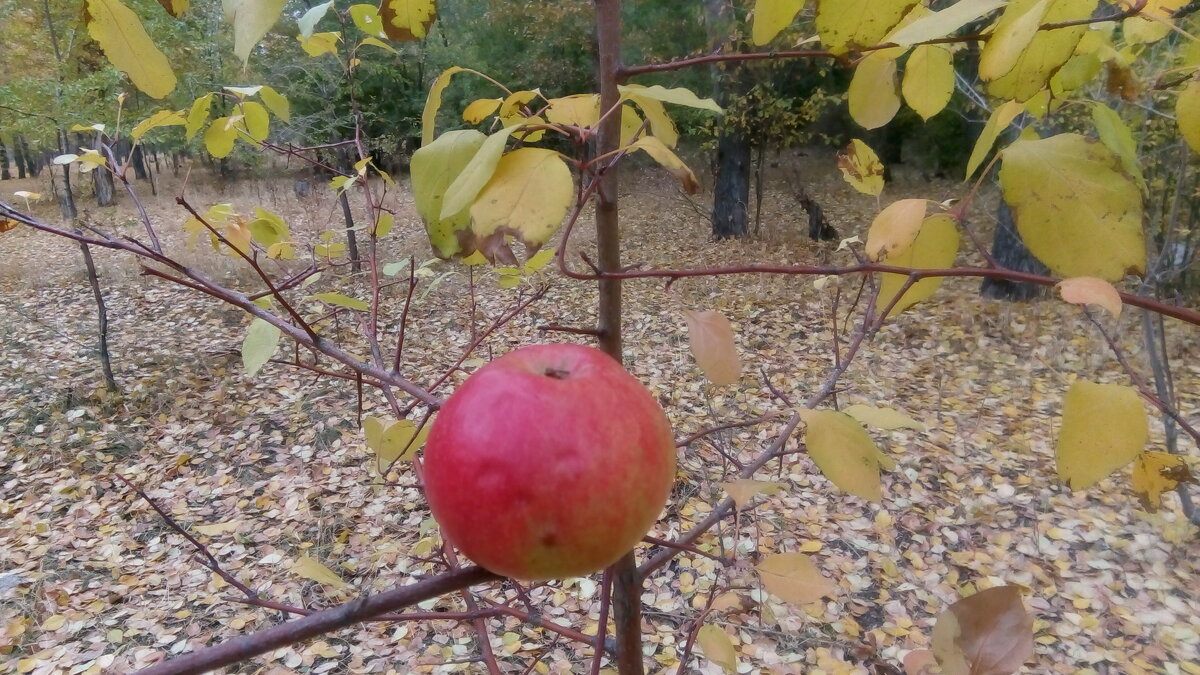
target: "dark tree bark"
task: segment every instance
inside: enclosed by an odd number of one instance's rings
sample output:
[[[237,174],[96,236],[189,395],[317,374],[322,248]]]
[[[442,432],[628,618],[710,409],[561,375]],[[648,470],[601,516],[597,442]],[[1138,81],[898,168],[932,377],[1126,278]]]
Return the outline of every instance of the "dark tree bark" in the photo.
[[[9,165],[9,160],[7,146],[4,144],[3,139],[0,139],[0,180],[11,180],[11,175]]]
[[[111,172],[103,168],[97,168],[91,172],[96,199],[99,206],[111,206],[115,204],[115,186]]]
[[[1048,274],[1047,268],[1030,253],[1016,228],[1011,208],[1002,199],[997,212],[997,223],[991,251],[994,258],[999,265],[1014,270],[1039,274]],[[1037,285],[985,277],[981,286],[981,294],[986,297],[1012,301],[1029,301],[1044,294],[1044,288]]]
[[[24,179],[27,177],[26,172],[26,165],[22,140],[21,136],[15,136],[13,143],[14,158],[18,174],[18,179]]]
[[[353,273],[360,273],[362,269],[353,217],[347,194],[344,189],[339,195],[339,199],[343,213],[349,253],[351,258],[351,268]],[[339,169],[346,172],[352,171],[353,166],[348,153],[344,147],[338,147],[337,153]]]
[[[134,148],[130,159],[136,180],[148,180],[149,176],[144,155],[143,146],[139,145]]]
[[[27,141],[23,136],[19,136],[17,139],[24,161],[25,174],[30,178],[36,178],[40,172],[39,160],[37,154],[31,151]]]
[[[748,209],[751,168],[751,146],[742,134],[723,133],[718,141],[712,217],[713,235],[716,239],[743,237],[748,233]]]

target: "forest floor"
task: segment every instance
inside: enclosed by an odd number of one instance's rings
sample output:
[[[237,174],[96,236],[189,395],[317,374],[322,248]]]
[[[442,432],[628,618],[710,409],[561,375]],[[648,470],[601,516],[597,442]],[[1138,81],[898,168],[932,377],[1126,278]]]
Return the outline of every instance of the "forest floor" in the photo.
[[[378,486],[359,423],[354,384],[272,364],[248,379],[237,355],[247,316],[197,293],[142,276],[132,263],[98,250],[120,394],[104,391],[95,354],[95,309],[75,245],[21,227],[0,236],[0,673],[121,673],[279,622],[280,613],[235,602],[239,595],[197,561],[191,546],[114,474],[137,485],[206,545],[225,570],[268,599],[295,606],[324,607],[434,569],[420,558],[440,544],[417,487],[403,467]],[[1036,673],[1200,673],[1200,542],[1171,493],[1153,515],[1138,506],[1125,469],[1085,493],[1066,490],[1054,472],[1053,451],[1063,395],[1075,377],[1125,383],[1125,375],[1077,308],[1055,300],[1013,305],[979,298],[977,280],[948,280],[935,297],[888,323],[846,372],[836,402],[894,406],[928,427],[875,434],[899,468],[885,474],[883,503],[871,503],[838,491],[802,453],[772,464],[758,476],[786,486],[699,544],[702,551],[736,553],[739,562],[725,569],[707,556],[685,553],[649,580],[645,589],[646,653],[652,672],[676,672],[688,630],[716,582],[740,586],[739,599],[707,617],[736,644],[739,672],[866,673],[854,656],[872,642],[890,664],[929,644],[934,620],[951,602],[989,586],[1020,583],[1035,621]],[[754,276],[679,281],[665,294],[661,281],[628,283],[625,328],[630,369],[659,397],[679,436],[788,409],[763,382],[796,401],[820,386],[831,366],[833,286],[818,290],[811,278]],[[672,266],[840,260],[835,243],[810,243],[787,171],[779,169],[767,181],[760,236],[745,241],[710,243],[705,217],[656,172],[627,181],[622,205],[627,261]],[[235,672],[288,673],[483,672],[471,625],[435,621],[363,625],[260,657]],[[404,373],[420,384],[432,381],[460,356],[472,333],[468,282],[462,266],[436,262],[414,296]],[[751,427],[712,435],[682,450],[680,484],[653,535],[669,539],[704,517],[723,496],[720,483],[758,453],[780,433],[784,416]],[[257,204],[279,213],[306,238],[341,226],[340,208],[321,186],[304,200],[293,196],[291,179],[242,180],[228,188],[194,178],[187,197],[200,205],[228,201],[245,213]],[[538,325],[588,325],[596,291],[549,271],[526,283],[552,282],[547,296],[489,338],[479,358],[545,339]],[[506,672],[585,672],[591,652],[515,619],[491,619],[490,640]],[[690,354],[682,308],[720,310],[732,320],[745,370],[740,384],[717,390],[706,385]],[[838,589],[822,602],[792,607],[759,590],[749,560],[778,551],[806,551]],[[240,288],[258,290],[234,261],[201,245],[188,249],[178,205],[179,179],[168,175],[148,207],[168,247],[185,260]],[[830,156],[804,159],[801,174],[843,237],[864,235],[877,204],[843,185]],[[600,606],[595,578],[538,586],[529,595],[544,617],[594,634]],[[1200,421],[1200,344],[1191,328],[1167,321],[1167,335],[1183,414]],[[382,254],[387,262],[430,258],[408,196],[392,195],[401,216]],[[478,273],[476,331],[512,307],[519,290],[498,289],[493,273]],[[90,222],[136,237],[141,229],[124,194],[116,208],[82,208]],[[884,193],[941,200],[959,195],[962,186],[908,177]],[[1134,363],[1143,365],[1138,314],[1107,322],[1120,333]],[[294,562],[314,557],[344,581],[314,582]],[[362,287],[349,274],[327,274],[311,291]],[[50,193],[42,181],[6,181],[0,188]],[[722,668],[693,652],[692,672],[719,673]],[[424,604],[423,609],[462,610],[458,596]],[[363,414],[385,414],[383,401],[367,392]],[[325,330],[344,338],[358,329],[345,319]],[[389,312],[403,301],[402,284],[386,291]],[[56,207],[46,198],[34,210],[57,223]],[[843,279],[840,308],[844,312],[857,286]],[[498,601],[514,599],[510,588],[481,590]],[[982,213],[974,220],[985,239],[993,222]],[[1151,445],[1162,449],[1162,426],[1153,424]],[[306,300],[301,308],[314,316],[325,310]]]

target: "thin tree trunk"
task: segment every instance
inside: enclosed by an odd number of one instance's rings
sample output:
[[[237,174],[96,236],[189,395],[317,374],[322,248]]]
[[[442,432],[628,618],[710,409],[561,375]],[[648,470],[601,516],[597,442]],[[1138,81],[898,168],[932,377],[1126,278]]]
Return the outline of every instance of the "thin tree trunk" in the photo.
[[[3,139],[0,139],[0,180],[11,180],[11,175],[9,165],[9,160],[7,146],[4,144]]]
[[[343,212],[348,248],[351,259],[351,271],[356,274],[361,272],[362,268],[352,212],[346,192],[343,190],[338,197]],[[343,171],[349,171],[352,167],[348,154],[344,148],[337,148],[337,155],[339,162],[339,169]]]
[[[26,179],[26,165],[22,140],[19,135],[14,137],[13,145],[14,159],[16,164],[18,175],[18,179]]]
[[[743,237],[748,233],[749,223],[750,176],[752,163],[752,150],[748,139],[742,133],[723,127],[718,138],[715,167],[713,205],[711,217],[713,237],[719,239]],[[727,43],[734,25],[734,9],[730,0],[704,0],[704,8],[710,46],[714,51]],[[726,105],[740,94],[744,84],[744,68],[740,63],[734,62],[715,69],[717,97],[722,105]]]

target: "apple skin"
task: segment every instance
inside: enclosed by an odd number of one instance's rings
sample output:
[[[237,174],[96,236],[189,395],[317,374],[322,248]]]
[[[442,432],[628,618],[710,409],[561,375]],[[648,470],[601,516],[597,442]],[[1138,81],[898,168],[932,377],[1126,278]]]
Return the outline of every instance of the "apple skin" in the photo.
[[[501,575],[528,581],[584,576],[609,566],[635,546],[659,517],[672,487],[676,463],[676,450],[670,425],[660,405],[646,388],[609,355],[593,347],[571,344],[547,344],[522,347],[478,369],[449,397],[435,419],[425,448],[423,477],[429,505],[446,538],[476,564]]]

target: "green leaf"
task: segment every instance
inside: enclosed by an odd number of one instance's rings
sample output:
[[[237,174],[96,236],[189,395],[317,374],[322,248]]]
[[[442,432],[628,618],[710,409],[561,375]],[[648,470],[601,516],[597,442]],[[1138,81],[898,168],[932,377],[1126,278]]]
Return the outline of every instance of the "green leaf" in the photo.
[[[399,42],[420,40],[425,38],[431,25],[437,17],[436,0],[384,0],[379,10],[383,21],[384,30],[389,38]]]
[[[297,22],[300,33],[303,37],[308,38],[312,36],[314,32],[316,24],[322,19],[333,4],[332,0],[313,6],[305,12]]]
[[[952,266],[957,253],[960,239],[956,220],[947,214],[936,214],[925,219],[916,238],[904,252],[887,257],[884,262],[892,265],[920,269],[938,269]],[[932,296],[944,280],[938,276],[915,281],[894,305],[888,316],[896,316],[911,306]],[[907,275],[884,273],[881,277],[877,306],[880,312],[890,305],[907,280]]]
[[[500,158],[490,179],[471,206],[472,230],[482,239],[500,231],[517,237],[530,249],[537,249],[545,243],[560,225],[574,198],[573,182],[570,170],[558,153],[547,149],[526,147],[512,151]]]
[[[965,180],[970,180],[976,170],[991,151],[998,137],[1023,110],[1023,106],[1015,101],[1008,101],[994,109],[988,120],[975,145],[968,161]]]
[[[804,0],[757,0],[754,9],[751,35],[755,45],[761,46],[769,43],[784,29],[788,27],[805,4]]]
[[[817,0],[816,27],[823,43],[833,52],[839,54],[844,53],[855,47],[863,47],[877,45],[901,20],[917,4],[917,0]]]
[[[1137,144],[1130,129],[1123,121],[1118,113],[1098,100],[1091,103],[1093,121],[1101,140],[1121,161],[1122,166],[1138,183],[1144,192],[1148,189],[1142,173],[1140,162],[1137,156]]]
[[[368,36],[378,39],[387,37],[382,18],[376,5],[366,4],[355,4],[350,7],[350,16],[356,27]],[[386,48],[391,49],[387,44],[379,43]]]
[[[443,202],[447,189],[470,162],[488,137],[476,130],[456,130],[443,134],[430,144],[424,145],[412,155],[410,169],[414,200],[418,213],[424,222],[433,248],[440,257],[449,258],[460,252],[461,246],[455,233],[470,226],[470,211],[465,208],[448,218],[441,217]]]
[[[153,98],[162,98],[175,89],[177,80],[166,57],[153,43],[137,15],[118,0],[87,0],[87,26],[89,35],[97,42],[115,68],[126,73],[137,88]]]
[[[1099,384],[1077,379],[1071,386],[1064,400],[1062,424],[1056,449],[1056,460],[1059,477],[1073,490],[1085,490],[1130,462],[1145,448],[1149,435],[1149,421],[1141,398],[1136,388],[1112,384]]]
[[[144,134],[153,129],[166,126],[171,126],[186,125],[187,121],[179,111],[166,110],[162,110],[153,114],[140,122],[131,130],[130,135],[135,139],[140,139]]]
[[[195,100],[187,116],[185,131],[187,140],[190,141],[203,126],[208,118],[213,94],[209,93],[196,99]]]
[[[222,158],[228,156],[231,152],[238,135],[238,131],[229,117],[221,117],[214,120],[205,131],[204,138],[205,147],[214,158]]]
[[[278,19],[286,0],[222,0],[222,8],[226,21],[232,25],[234,30],[234,52],[246,66],[251,51]]]
[[[941,112],[951,99],[955,88],[955,75],[952,52],[942,45],[922,45],[915,48],[906,63],[902,85],[902,93],[910,108],[926,120]]]
[[[241,351],[245,373],[251,377],[255,376],[262,366],[269,362],[277,348],[281,333],[279,328],[259,318],[254,318],[250,324],[243,342]]]
[[[1045,139],[1017,141],[1002,152],[1003,161],[999,176],[1005,199],[1011,206],[1017,227],[1030,252],[1056,273],[1064,277],[1096,276],[1109,281],[1119,281],[1127,272],[1140,273],[1145,270],[1146,256],[1142,223],[1143,211],[1141,194],[1135,182],[1123,169],[1120,160],[1104,145],[1075,134],[1062,134]]]
[[[667,88],[657,85],[646,87],[621,85],[619,90],[623,97],[638,97],[720,113],[724,111],[712,98],[700,98],[688,88]]]
[[[799,412],[807,427],[805,441],[810,455],[823,474],[840,489],[867,500],[877,502],[881,500],[880,467],[891,471],[895,466],[894,461],[881,452],[859,422],[845,413],[829,410],[804,410]]]
[[[270,112],[280,119],[286,122],[290,121],[290,104],[287,98],[280,94],[273,88],[269,86],[263,86],[259,94],[262,101]]]
[[[450,219],[470,208],[481,191],[491,178],[504,152],[506,142],[511,134],[522,127],[512,126],[499,131],[487,137],[480,146],[479,149],[446,190],[439,218]]]
[[[365,311],[369,309],[369,304],[365,301],[335,292],[326,292],[309,296],[312,298],[328,304],[361,311]]]
[[[269,115],[266,109],[262,104],[252,101],[243,101],[234,108],[243,118],[235,124],[236,129],[245,133],[256,142],[261,142],[269,136]]]

